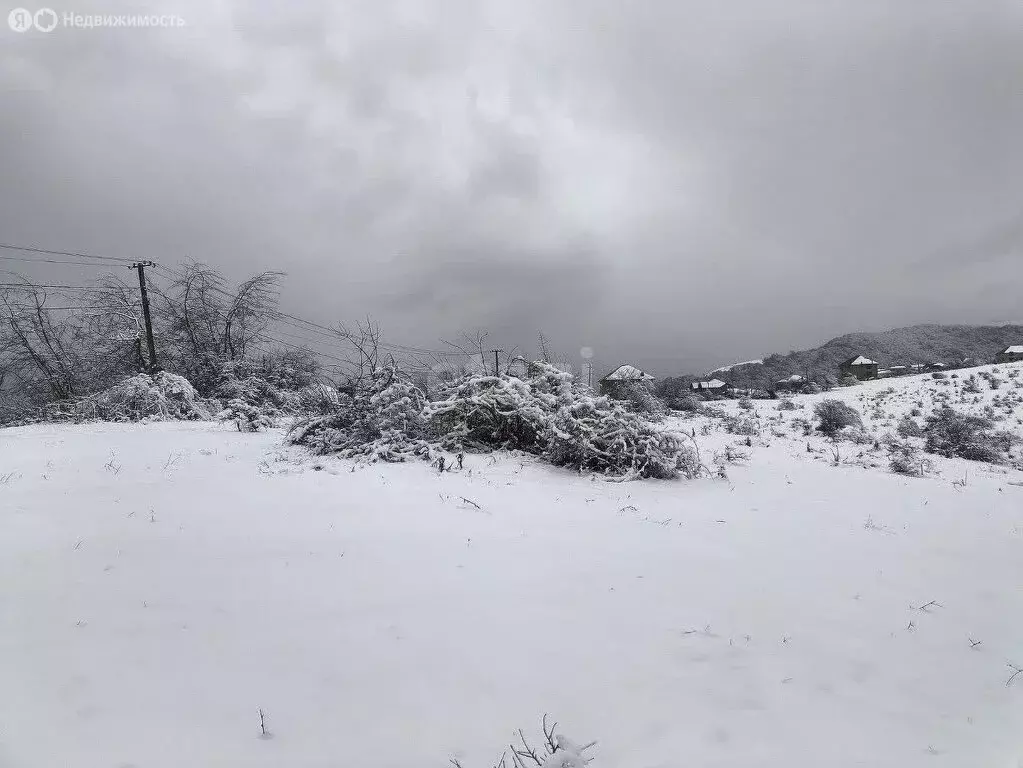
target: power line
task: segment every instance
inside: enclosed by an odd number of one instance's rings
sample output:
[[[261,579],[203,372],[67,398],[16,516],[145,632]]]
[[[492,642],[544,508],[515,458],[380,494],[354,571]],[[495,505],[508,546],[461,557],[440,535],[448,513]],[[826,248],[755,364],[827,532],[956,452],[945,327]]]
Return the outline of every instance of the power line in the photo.
[[[24,246],[4,243],[0,243],[0,249],[11,250],[49,255],[82,258],[96,260],[104,260],[125,263],[130,263],[134,261],[128,258],[105,256],[79,252],[51,250],[30,246]]]
[[[0,260],[11,261],[16,261],[32,263],[42,263],[68,265],[74,265],[83,267],[98,268],[102,268],[106,269],[121,266],[118,264],[107,264],[82,261],[62,260],[33,257],[21,257],[0,255]]]
[[[18,283],[0,283],[0,288],[28,290],[43,289],[78,290],[96,292],[102,290],[102,287],[54,284]]]

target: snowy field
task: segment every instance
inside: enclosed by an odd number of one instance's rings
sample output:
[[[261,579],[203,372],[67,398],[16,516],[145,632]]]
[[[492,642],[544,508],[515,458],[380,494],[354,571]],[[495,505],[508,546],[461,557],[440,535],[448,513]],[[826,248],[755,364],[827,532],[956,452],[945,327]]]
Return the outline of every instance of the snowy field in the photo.
[[[598,740],[593,768],[940,766],[1016,768],[1023,764],[1023,675],[1009,679],[1023,663],[1023,472],[945,459],[933,477],[909,478],[807,452],[804,437],[755,436],[749,459],[728,465],[726,480],[613,483],[547,467],[523,456],[466,456],[465,471],[440,474],[423,464],[360,466],[284,448],[280,431],[245,435],[214,424],[94,425],[25,427],[0,431],[0,764],[1,768],[444,767],[453,756],[467,768],[491,768],[518,728],[534,737],[545,711],[576,741]],[[951,387],[919,378],[877,382],[833,393],[860,407],[872,429],[871,407],[856,400],[895,386],[882,407],[896,422],[927,391]],[[696,432],[707,455],[740,437]],[[785,417],[810,416],[815,395]],[[772,418],[776,403],[754,404]],[[259,711],[270,734],[261,738]]]

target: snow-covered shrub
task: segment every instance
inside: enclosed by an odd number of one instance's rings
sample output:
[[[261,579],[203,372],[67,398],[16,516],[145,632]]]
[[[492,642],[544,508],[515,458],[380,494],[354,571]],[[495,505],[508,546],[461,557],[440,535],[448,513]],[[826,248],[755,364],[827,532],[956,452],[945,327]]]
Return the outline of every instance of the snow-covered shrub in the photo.
[[[690,394],[686,394],[674,399],[671,403],[672,407],[677,410],[689,413],[700,413],[703,409],[703,404],[700,399]]]
[[[341,400],[340,393],[336,388],[321,382],[316,382],[301,389],[298,393],[300,407],[303,412],[323,415],[335,412],[340,406]]]
[[[905,415],[900,421],[897,427],[897,431],[900,436],[904,438],[911,437],[924,437],[924,429],[917,421],[908,415]]]
[[[957,457],[972,460],[994,463],[1002,462],[1013,445],[1013,436],[1008,432],[992,432],[993,422],[988,418],[960,413],[950,407],[946,406],[927,417],[924,429],[926,440],[925,448],[929,452],[948,457]]]
[[[661,416],[668,410],[665,402],[655,395],[648,386],[641,383],[628,383],[619,388],[619,393],[616,398],[629,404],[634,411],[652,416]]]
[[[267,427],[273,426],[273,418],[265,414],[257,407],[241,399],[233,399],[228,402],[223,410],[217,414],[218,420],[226,422],[230,421],[236,424],[238,430],[244,432],[255,432]]]
[[[115,421],[137,421],[145,419],[192,420],[209,420],[213,417],[208,403],[199,397],[195,389],[187,379],[172,373],[160,372],[153,375],[139,374],[124,380],[106,390],[79,402],[77,408],[82,416]]]
[[[760,427],[757,419],[750,417],[726,417],[724,420],[725,431],[731,434],[750,436],[760,435]]]
[[[835,434],[836,439],[840,438],[843,440],[851,442],[857,445],[865,445],[874,442],[875,438],[860,425],[837,431]]]
[[[444,391],[444,399],[428,404],[424,413],[432,432],[442,439],[445,446],[454,449],[485,450],[495,448],[518,449],[533,453],[540,453],[546,442],[546,431],[550,417],[560,405],[559,397],[564,386],[561,382],[538,389],[536,379],[522,379],[511,376],[465,376]],[[570,380],[569,375],[558,373]]]
[[[268,417],[297,413],[301,407],[301,397],[297,391],[281,389],[274,383],[259,375],[251,374],[239,377],[237,373],[247,373],[247,369],[238,364],[225,366],[213,396],[224,402],[239,400],[255,407]]]
[[[889,453],[889,466],[892,471],[898,474],[917,476],[923,476],[930,467],[930,461],[921,455],[919,448],[907,441],[902,441],[891,439],[886,442]]]
[[[534,363],[531,378],[521,379],[511,376],[468,376],[452,384],[444,394],[444,399],[429,404],[423,411],[431,432],[445,447],[474,449],[515,448],[541,456],[555,465],[613,475],[666,478],[693,474],[694,452],[681,434],[659,428],[642,415],[628,410],[624,404],[605,397],[595,397],[588,389],[573,382],[571,375],[547,364]]]
[[[804,436],[809,436],[813,431],[813,425],[810,420],[802,417],[796,417],[792,422],[793,427],[800,429]]]
[[[833,436],[844,427],[862,426],[862,420],[858,410],[841,401],[833,399],[826,399],[817,404],[814,410],[814,414],[818,420],[817,430],[826,435]]]
[[[789,411],[796,410],[800,407],[795,404],[791,398],[783,398],[779,403],[776,410],[783,411]]]
[[[663,429],[603,398],[581,398],[558,409],[550,423],[546,437],[548,443],[542,455],[555,465],[613,475],[670,479],[681,473],[691,477],[697,475],[699,462],[694,450],[680,433]]]
[[[338,407],[333,412],[299,419],[289,430],[289,439],[292,443],[305,445],[318,454],[335,453],[344,457],[362,456],[372,460],[403,461],[412,456],[432,457],[430,444],[426,441],[426,424],[423,414],[425,396],[397,366],[389,365],[375,370],[366,382],[354,394],[338,393]]]
[[[739,409],[748,411],[753,410],[754,406],[752,400],[748,397],[743,397],[738,400],[737,405]]]

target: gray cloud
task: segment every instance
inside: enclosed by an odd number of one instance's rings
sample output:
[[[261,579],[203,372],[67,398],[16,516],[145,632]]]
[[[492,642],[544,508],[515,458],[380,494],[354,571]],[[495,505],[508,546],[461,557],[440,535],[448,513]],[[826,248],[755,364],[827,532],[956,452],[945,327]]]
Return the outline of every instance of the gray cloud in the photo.
[[[0,64],[0,230],[8,241],[173,261],[188,257],[210,262],[235,275],[270,267],[288,270],[285,307],[323,323],[375,315],[395,341],[429,346],[463,328],[489,327],[497,344],[530,346],[541,327],[568,353],[589,344],[606,367],[626,358],[664,373],[696,369],[816,342],[832,334],[920,321],[983,322],[1017,316],[1023,267],[1023,8],[1018,2],[835,0],[621,3],[616,0],[491,2],[447,1],[257,3],[190,1],[148,7],[185,18],[186,28],[161,30],[95,29],[19,35],[1,29]],[[67,8],[78,13],[140,13],[137,2]]]

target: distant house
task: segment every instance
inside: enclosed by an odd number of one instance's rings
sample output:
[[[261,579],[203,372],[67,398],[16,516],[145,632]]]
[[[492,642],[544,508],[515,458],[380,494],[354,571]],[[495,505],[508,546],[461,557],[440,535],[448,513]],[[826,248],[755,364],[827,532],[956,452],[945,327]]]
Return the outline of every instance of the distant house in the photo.
[[[920,363],[915,364],[911,364],[909,367],[909,371],[913,374],[918,374],[926,372],[927,368],[927,365]]]
[[[651,387],[655,377],[631,365],[626,364],[620,366],[616,369],[602,378],[599,383],[600,394],[617,399],[625,399],[630,388],[636,385]]]
[[[859,380],[868,380],[878,378],[879,364],[875,361],[861,355],[857,355],[841,363],[839,367],[841,377],[852,376]]]
[[[996,355],[995,362],[1000,363],[1023,361],[1023,345],[1015,345],[1008,347],[1004,350]]]
[[[926,371],[936,372],[940,372],[944,371],[948,368],[944,363],[938,362],[932,362],[926,365]]]
[[[908,366],[904,365],[896,365],[889,368],[890,376],[898,376],[907,375],[910,371]]]
[[[796,374],[786,378],[776,381],[774,387],[775,391],[786,392],[794,392],[802,390],[806,384],[806,379],[802,375]]]
[[[730,393],[731,387],[725,382],[715,378],[707,380],[691,382],[691,388],[693,391],[701,394],[710,395],[724,396]]]

